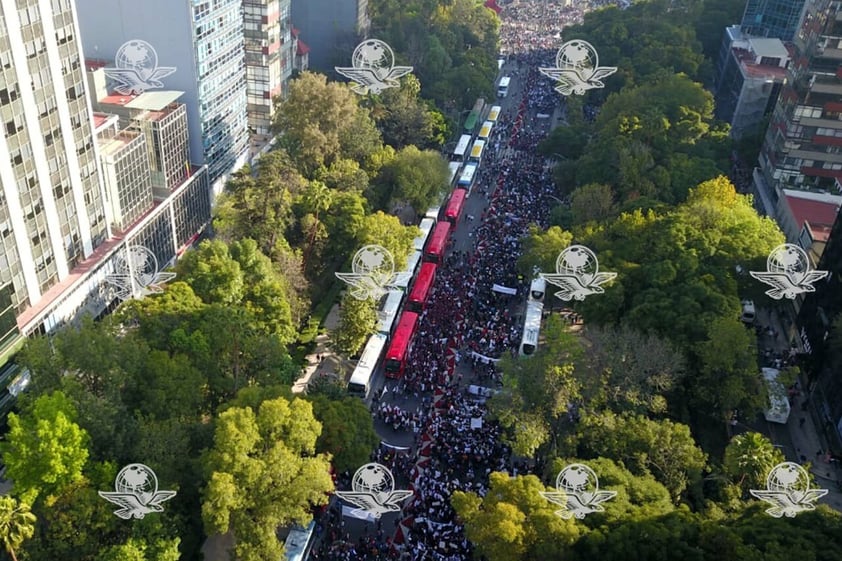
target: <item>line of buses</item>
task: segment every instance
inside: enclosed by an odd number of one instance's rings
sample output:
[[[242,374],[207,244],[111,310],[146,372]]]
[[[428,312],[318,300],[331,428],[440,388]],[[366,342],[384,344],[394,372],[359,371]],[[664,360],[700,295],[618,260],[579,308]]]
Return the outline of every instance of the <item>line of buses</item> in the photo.
[[[373,377],[382,360],[386,377],[398,379],[402,377],[420,316],[429,301],[438,268],[442,265],[446,250],[467,198],[473,185],[486,143],[501,112],[499,105],[489,108],[487,118],[474,139],[473,134],[463,134],[450,157],[450,182],[452,190],[444,208],[438,207],[429,209],[419,225],[421,233],[414,241],[413,252],[408,259],[406,270],[413,273],[411,278],[387,292],[379,304],[377,333],[368,340],[348,383],[348,393],[366,398],[369,394]],[[465,129],[471,133],[487,105],[480,98],[472,111],[474,126]]]

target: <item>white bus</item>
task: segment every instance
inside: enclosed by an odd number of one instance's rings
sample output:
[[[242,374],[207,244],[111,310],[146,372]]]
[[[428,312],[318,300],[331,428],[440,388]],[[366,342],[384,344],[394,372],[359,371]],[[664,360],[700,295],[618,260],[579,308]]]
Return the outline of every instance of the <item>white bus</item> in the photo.
[[[501,112],[501,106],[492,106],[487,117],[487,121],[494,123],[497,121]]]
[[[364,399],[368,397],[371,387],[372,379],[385,349],[387,342],[387,336],[381,333],[375,333],[368,341],[361,354],[357,365],[352,374],[348,384],[348,390],[349,394],[358,396]]]
[[[457,143],[456,147],[452,153],[451,160],[456,162],[460,162],[464,161],[465,157],[470,145],[471,139],[471,135],[467,134],[463,134]]]
[[[440,206],[434,206],[436,207],[431,207],[427,209],[425,216],[425,218],[430,218],[438,222],[438,218],[441,210]]]
[[[492,130],[493,126],[493,122],[487,119],[483,124],[478,134],[477,139],[488,140]]]
[[[418,226],[421,231],[420,235],[414,239],[413,246],[416,251],[422,251],[431,232],[436,223],[436,221],[430,218],[423,218]]]
[[[527,301],[524,326],[522,340],[519,351],[520,356],[529,356],[533,354],[537,348],[538,344],[542,317],[543,303],[532,300]]]
[[[404,271],[412,273],[412,275],[407,275],[398,282],[394,284],[395,287],[400,289],[406,291],[414,276],[417,268],[423,256],[423,251],[419,250],[415,250],[407,259],[407,266]]]
[[[510,81],[510,76],[505,76],[501,78],[498,88],[497,96],[502,98],[506,98],[508,94],[509,87]]]
[[[449,184],[452,186],[461,166],[461,162],[450,162],[449,165],[450,177]]]
[[[529,296],[529,300],[539,302],[543,302],[546,289],[546,280],[542,277],[536,277],[531,283]]]
[[[466,189],[470,189],[474,181],[475,175],[477,168],[477,164],[470,163],[466,165],[458,181],[457,186],[458,187]]]
[[[485,145],[485,141],[479,139],[474,142],[472,147],[468,162],[473,163],[480,164]]]
[[[390,337],[396,317],[398,317],[405,294],[402,290],[394,289],[388,291],[378,312],[378,332]]]
[[[314,542],[315,521],[311,521],[306,528],[296,527],[290,530],[286,538],[284,546],[285,561],[304,561],[308,558]]]
[[[764,411],[764,416],[767,421],[782,424],[786,424],[790,415],[791,410],[786,389],[778,380],[779,370],[772,368],[763,367],[762,373],[767,389],[769,400],[769,408]]]

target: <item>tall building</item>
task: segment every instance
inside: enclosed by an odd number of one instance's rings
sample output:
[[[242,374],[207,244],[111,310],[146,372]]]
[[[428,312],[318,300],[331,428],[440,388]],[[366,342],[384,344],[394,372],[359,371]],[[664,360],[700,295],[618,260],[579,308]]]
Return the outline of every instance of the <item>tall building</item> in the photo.
[[[786,68],[789,63],[789,54],[783,43],[778,39],[750,37],[742,33],[737,25],[726,29],[726,47],[720,58],[714,92],[715,98],[716,117],[731,124],[731,136],[735,139],[739,139],[745,135],[760,132],[758,128],[773,109],[781,87],[786,76]]]
[[[785,41],[793,40],[806,4],[811,0],[748,0],[740,26],[743,32],[749,35],[757,37],[775,38]]]
[[[109,236],[102,179],[98,170],[98,149],[92,127],[92,111],[86,96],[84,68],[74,3],[70,0],[0,0],[0,113],[4,123],[0,151],[0,318],[0,366],[4,363],[21,340],[21,316],[42,302],[49,291],[69,277],[74,268],[92,255]]]
[[[184,93],[181,100],[186,106],[189,129],[191,162],[207,164],[211,181],[218,192],[226,174],[246,162],[249,142],[242,6],[242,0],[85,0],[77,4],[84,51],[88,57],[105,60],[108,65],[105,72],[110,76],[109,92],[129,96],[156,89],[178,90]]]
[[[842,214],[837,216],[817,268],[831,272],[826,279],[815,283],[815,292],[807,294],[798,317],[798,333],[803,353],[801,361],[810,379],[809,394],[818,423],[830,443],[838,450],[842,445],[842,378],[839,374],[842,363],[842,348],[832,344],[832,324],[842,315]]]
[[[292,20],[310,46],[309,59],[309,66],[316,70],[333,73],[334,66],[347,64],[360,37],[366,35],[370,27],[370,21],[368,17],[368,0],[292,0]]]
[[[248,94],[248,118],[250,127],[254,133],[264,136],[270,136],[274,99],[284,94],[293,70],[295,53],[295,39],[292,34],[292,27],[290,15],[291,0],[243,0],[243,8],[245,43],[245,58]]]

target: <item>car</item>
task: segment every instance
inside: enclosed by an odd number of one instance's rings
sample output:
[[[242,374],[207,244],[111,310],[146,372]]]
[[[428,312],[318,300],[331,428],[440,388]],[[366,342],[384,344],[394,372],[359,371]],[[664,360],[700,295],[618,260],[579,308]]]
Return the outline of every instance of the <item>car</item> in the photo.
[[[756,314],[755,305],[752,300],[742,300],[742,306],[741,321],[749,325],[753,325],[755,320]]]

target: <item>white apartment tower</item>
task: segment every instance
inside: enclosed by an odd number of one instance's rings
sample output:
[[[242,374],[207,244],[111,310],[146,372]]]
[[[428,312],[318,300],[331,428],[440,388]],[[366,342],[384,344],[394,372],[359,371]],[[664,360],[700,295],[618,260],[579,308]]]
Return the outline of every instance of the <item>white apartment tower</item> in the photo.
[[[85,90],[85,73],[73,0],[0,0],[0,117],[3,123],[0,141],[0,360],[21,339],[15,319],[26,309],[37,304],[45,292],[68,276],[69,272],[109,237],[104,200],[104,190],[97,166],[97,149],[92,126],[92,112]]]

